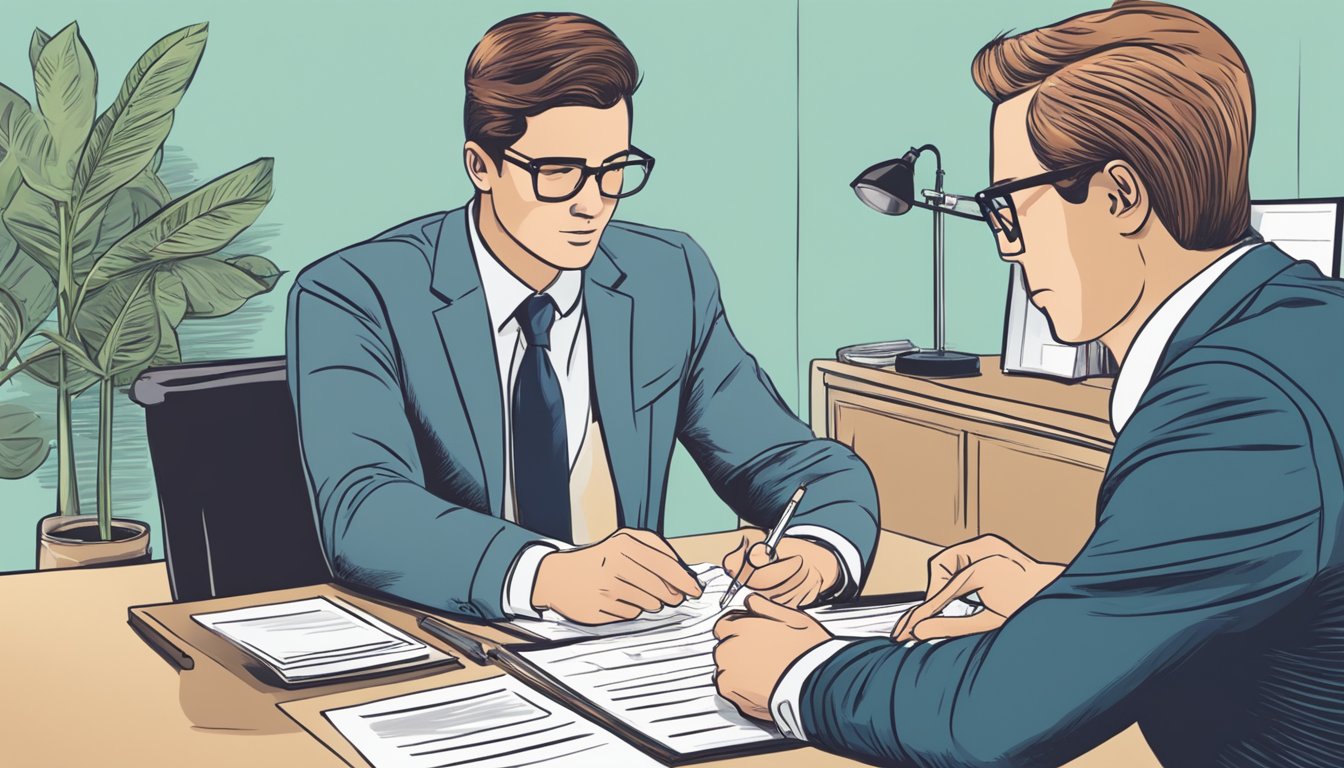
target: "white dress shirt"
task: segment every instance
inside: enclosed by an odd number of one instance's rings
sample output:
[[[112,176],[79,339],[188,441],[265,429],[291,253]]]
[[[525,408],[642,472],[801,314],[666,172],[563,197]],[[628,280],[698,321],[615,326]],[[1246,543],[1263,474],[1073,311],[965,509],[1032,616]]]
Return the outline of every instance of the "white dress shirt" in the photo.
[[[1157,364],[1180,323],[1222,274],[1246,252],[1262,242],[1257,236],[1242,241],[1187,282],[1163,302],[1144,324],[1135,338],[1117,376],[1110,403],[1110,416],[1114,431],[1118,434],[1133,414],[1143,394],[1151,383]],[[799,709],[802,687],[810,675],[854,640],[836,638],[826,642],[807,652],[786,669],[771,696],[770,707],[776,724],[784,735],[796,739],[805,739]],[[906,645],[913,645],[917,641],[908,641]]]
[[[504,519],[517,523],[515,490],[516,472],[513,461],[511,420],[512,392],[526,342],[516,311],[534,291],[510,272],[493,256],[480,237],[476,217],[479,203],[473,201],[468,208],[468,224],[471,246],[481,280],[491,325],[497,358],[503,409],[503,431],[506,462],[503,507]],[[548,356],[557,376],[564,402],[568,455],[571,471],[582,449],[591,418],[590,359],[582,292],[582,272],[565,269],[545,291],[556,303],[557,316],[551,329]],[[549,545],[532,545],[518,555],[506,578],[502,606],[507,613],[539,618],[540,614],[532,608],[531,595],[540,561],[545,555],[568,546],[560,541]]]

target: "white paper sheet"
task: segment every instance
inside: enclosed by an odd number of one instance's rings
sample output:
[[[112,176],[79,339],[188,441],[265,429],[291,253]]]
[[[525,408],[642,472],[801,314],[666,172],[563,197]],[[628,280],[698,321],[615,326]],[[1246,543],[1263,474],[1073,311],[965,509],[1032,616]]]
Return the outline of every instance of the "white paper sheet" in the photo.
[[[248,607],[227,611],[192,615],[193,619],[265,663],[286,680],[293,682],[390,665],[427,657],[429,651],[425,644],[350,604],[318,597],[308,599]]]
[[[541,765],[563,768],[590,768],[594,766],[617,766],[621,768],[645,768],[660,764],[564,706],[509,677],[498,677],[322,712],[325,716],[374,768],[442,768],[468,765],[472,768],[518,768]]]
[[[782,738],[774,727],[742,717],[733,705],[718,696],[714,683],[713,626],[723,613],[741,605],[747,591],[742,589],[728,608],[720,611],[717,604],[732,579],[719,566],[693,565],[705,586],[703,597],[687,601],[666,619],[648,617],[606,626],[607,634],[559,647],[520,651],[522,657],[631,727],[681,754]],[[838,637],[888,637],[900,617],[918,603],[878,606],[821,606],[807,611]],[[959,600],[944,611],[944,615],[963,615],[977,608]],[[564,626],[538,629],[558,635],[575,630]]]

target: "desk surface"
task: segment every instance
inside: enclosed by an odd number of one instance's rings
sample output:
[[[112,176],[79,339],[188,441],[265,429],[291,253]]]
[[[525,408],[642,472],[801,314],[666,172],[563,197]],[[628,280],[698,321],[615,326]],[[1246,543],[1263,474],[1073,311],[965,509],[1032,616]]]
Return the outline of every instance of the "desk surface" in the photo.
[[[8,618],[0,645],[0,677],[6,689],[0,700],[0,720],[6,732],[0,747],[0,762],[36,766],[81,765],[248,765],[341,766],[343,761],[273,706],[266,712],[237,712],[210,695],[212,664],[179,674],[145,644],[126,623],[128,606],[168,601],[170,597],[164,563],[97,569],[14,574],[0,577],[0,602]],[[921,590],[926,580],[926,561],[937,547],[891,533],[883,533],[868,592]],[[1070,768],[1156,765],[1137,727],[1133,727],[1072,764]],[[732,532],[672,540],[687,561],[718,561],[736,540]],[[731,761],[732,766],[780,765],[837,766],[855,763],[808,749]],[[467,669],[435,675],[446,685],[489,675],[466,661]]]

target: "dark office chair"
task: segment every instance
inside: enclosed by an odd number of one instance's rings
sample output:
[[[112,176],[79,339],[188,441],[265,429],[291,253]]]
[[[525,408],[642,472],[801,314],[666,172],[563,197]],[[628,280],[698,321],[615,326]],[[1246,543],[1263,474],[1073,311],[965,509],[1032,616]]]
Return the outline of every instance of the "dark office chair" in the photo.
[[[173,600],[188,601],[327,582],[332,578],[322,552],[307,488],[283,356],[168,366],[146,371],[133,385],[130,398],[145,408],[147,434],[161,509],[163,538]]]

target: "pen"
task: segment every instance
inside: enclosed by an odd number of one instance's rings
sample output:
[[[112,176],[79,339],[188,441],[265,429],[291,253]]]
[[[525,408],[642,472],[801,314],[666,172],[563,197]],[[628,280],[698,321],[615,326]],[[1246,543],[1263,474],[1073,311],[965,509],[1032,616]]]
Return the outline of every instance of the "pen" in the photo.
[[[490,663],[489,652],[480,640],[443,622],[435,617],[426,615],[419,619],[418,626],[435,637],[443,641],[475,663],[485,665]]]
[[[785,508],[783,513],[764,541],[771,562],[775,560],[776,548],[790,520],[805,494],[807,485],[802,483],[794,493]],[[746,580],[735,578],[719,604],[721,609],[729,605]],[[739,577],[748,567],[748,555],[750,547],[743,555],[744,559],[742,568],[739,572]]]

